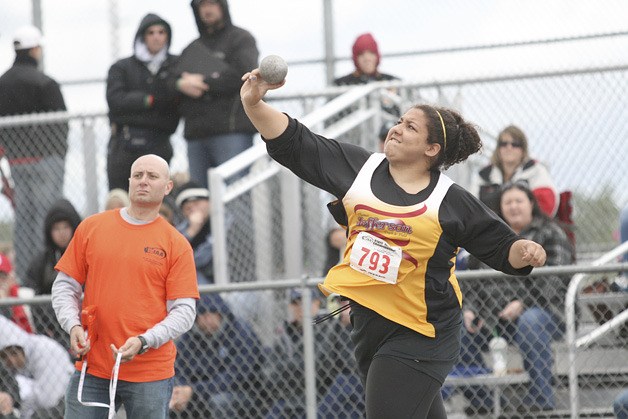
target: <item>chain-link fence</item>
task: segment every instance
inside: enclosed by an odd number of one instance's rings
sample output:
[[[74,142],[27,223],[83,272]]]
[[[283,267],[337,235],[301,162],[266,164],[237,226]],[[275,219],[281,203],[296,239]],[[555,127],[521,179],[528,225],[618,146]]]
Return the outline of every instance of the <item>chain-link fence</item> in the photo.
[[[203,287],[194,328],[178,339],[174,398],[171,404],[171,417],[234,418],[364,418],[364,389],[356,371],[350,334],[349,310],[314,326],[311,320],[347,304],[334,297],[323,299],[313,286],[319,279],[290,280]],[[568,355],[570,342],[560,333],[564,330],[564,303],[552,310],[557,328],[553,329],[549,320],[531,308],[522,316],[531,321],[537,321],[537,327],[526,330],[521,322],[512,335],[508,329],[516,325],[500,322],[488,307],[497,308],[515,291],[520,299],[525,297],[517,279],[503,275],[491,279],[492,270],[459,274],[460,285],[472,296],[473,290],[488,292],[483,297],[482,321],[476,334],[463,334],[463,351],[459,362],[442,390],[450,417],[475,417],[479,415],[517,417],[534,404],[528,400],[541,394],[552,402],[551,409],[532,413],[538,417],[576,417],[580,416],[611,417],[611,401],[628,383],[628,330],[625,320],[588,345],[580,347],[572,361]],[[599,294],[594,299],[589,287],[603,275],[614,275],[617,269],[600,267],[577,287],[576,331],[579,338],[598,325],[601,312],[606,320],[628,309],[628,294]],[[19,307],[26,308],[37,324],[55,324],[49,301],[45,296],[20,300],[21,306],[5,301],[0,306],[3,315],[11,317]],[[531,282],[530,295],[539,296],[535,288],[549,277],[571,278],[578,268],[552,272],[549,267]],[[579,379],[575,393],[579,411],[574,414],[568,370],[573,366]],[[51,382],[41,383],[51,392],[65,388],[63,377],[53,377]],[[8,355],[0,357],[7,371],[0,383],[6,386],[12,371]],[[53,417],[60,417],[58,399],[45,410]],[[503,347],[495,343],[493,331],[507,339]],[[67,336],[60,336],[58,347],[67,348]],[[496,352],[504,352],[505,364],[501,365]],[[13,341],[1,329],[2,342]],[[26,364],[32,361],[33,352],[27,352]],[[4,354],[6,344],[2,343],[0,347]],[[265,307],[262,312],[252,307]]]
[[[511,122],[521,126],[530,139],[532,155],[547,164],[560,190],[572,190],[575,198],[575,226],[580,262],[614,246],[619,208],[628,205],[628,189],[625,157],[628,153],[625,98],[620,94],[628,84],[627,68],[602,69],[420,84],[392,83],[401,104],[426,102],[455,107],[481,127],[487,150],[451,175],[460,183],[473,189],[476,170],[487,161],[497,132]],[[38,115],[0,118],[0,136],[9,163],[2,166],[6,179],[0,204],[1,240],[16,249],[16,271],[22,283],[32,255],[43,246],[43,219],[53,200],[66,196],[84,217],[100,210],[107,190],[105,168],[109,128],[105,114],[89,115]],[[264,159],[244,167],[248,174],[235,171],[226,177],[222,229],[223,253],[214,259],[225,262],[230,283],[322,275],[326,257],[326,236],[332,224],[323,205],[332,198],[303,183]],[[292,306],[289,292],[261,290],[224,294],[236,319],[247,322],[261,344],[261,350],[243,355],[253,358],[245,371],[237,365],[225,366],[220,373],[234,377],[238,398],[246,403],[219,400],[197,408],[255,416],[293,409],[318,409],[317,402],[329,399],[319,409],[337,404],[360,410],[359,380],[351,374],[334,385],[334,379],[317,370],[323,365],[335,365],[350,358],[325,358],[329,351],[349,341],[320,335],[334,336],[337,319],[312,331],[310,345],[322,345],[313,351],[323,355],[300,380],[309,381],[318,376],[317,401],[306,403],[295,378],[285,377],[288,373],[304,371],[284,362],[291,355],[304,358],[305,348],[286,346],[308,336],[293,331],[285,321]],[[507,367],[508,379],[478,381],[470,391],[468,381],[451,379],[450,408],[459,411],[479,400],[491,411],[524,405],[533,388],[534,379],[526,368],[515,336],[511,337]],[[621,327],[617,333],[608,334],[577,360],[583,383],[583,406],[608,410],[609,397],[627,384],[625,367],[628,363]],[[379,125],[388,116],[380,112],[381,91],[374,89],[346,104],[352,111],[339,120],[333,113],[315,121],[313,130],[340,133],[336,138],[375,150]],[[298,118],[305,118],[347,88],[327,92],[284,96],[274,92],[269,98],[277,107]],[[559,337],[551,346],[551,387],[557,410],[566,410],[566,371],[570,362]],[[583,326],[589,326],[616,313],[626,303],[620,299],[612,304],[589,297],[590,302],[579,307]],[[47,334],[65,346],[64,334],[58,328],[47,305],[29,310],[37,332]],[[184,140],[176,133],[173,171],[187,169]],[[485,322],[488,332],[480,349],[485,349],[498,323],[492,310],[487,310]],[[498,307],[507,287],[495,282],[492,287],[499,292],[479,296]],[[67,135],[67,150],[63,160],[55,140]],[[214,344],[239,346],[229,335],[213,340]],[[206,380],[194,367],[190,369],[190,380]],[[488,371],[493,367],[485,350],[479,352]],[[32,139],[42,157],[28,154]],[[470,291],[484,289],[470,281],[463,283]],[[12,143],[21,144],[16,152],[9,148]],[[290,365],[289,371],[275,371]],[[609,276],[601,283],[611,284]],[[346,396],[343,400],[325,398]],[[286,413],[285,418],[299,414]]]
[[[531,155],[548,166],[558,190],[572,193],[573,218],[578,262],[589,260],[616,245],[620,209],[628,204],[628,178],[623,158],[628,152],[628,141],[617,139],[626,138],[623,99],[611,92],[628,83],[628,71],[614,68],[604,70],[549,74],[535,74],[513,78],[461,80],[427,85],[391,83],[384,89],[351,90],[332,103],[328,100],[344,90],[327,91],[328,97],[271,96],[270,100],[280,109],[297,118],[304,118],[315,132],[375,150],[377,146],[377,134],[382,121],[395,117],[384,111],[381,100],[384,92],[394,91],[401,109],[413,103],[428,102],[461,109],[466,118],[480,127],[485,145],[484,153],[472,157],[467,163],[451,169],[449,175],[469,189],[477,193],[478,171],[487,164],[495,145],[495,135],[512,122],[523,128],[530,140]],[[283,178],[284,171],[270,170],[271,163],[260,145],[239,167],[255,172],[257,166],[264,175],[252,175],[239,184],[230,184],[227,179],[238,167],[236,163],[228,170],[215,170],[213,176],[227,180],[215,181],[212,191],[214,209],[220,208],[224,193],[229,203],[222,213],[238,214],[237,208],[253,208],[253,216],[247,225],[245,242],[254,243],[256,259],[267,258],[257,266],[257,279],[323,274],[326,265],[327,237],[334,224],[324,206],[334,198],[302,182]],[[246,277],[238,273],[250,254],[251,247],[244,249],[241,236],[221,235],[215,241],[225,240],[233,258],[216,258],[223,268],[215,278]],[[219,234],[223,220],[212,226],[214,234]],[[561,92],[562,99],[556,99],[548,91]],[[614,96],[617,100],[612,107],[608,103]],[[297,267],[292,270],[288,264],[295,262]],[[596,113],[599,107],[609,112]]]
[[[495,143],[494,136],[505,126],[514,122],[528,134],[532,156],[546,164],[559,190],[573,192],[574,216],[577,247],[581,261],[610,248],[616,241],[618,210],[628,204],[628,179],[624,157],[628,152],[625,99],[618,93],[628,85],[628,73],[624,67],[549,74],[453,81],[428,84],[399,84],[394,88],[403,105],[419,102],[437,103],[461,109],[464,115],[481,128],[485,142],[485,152],[451,173],[457,182],[474,190],[479,168],[486,163]],[[2,142],[8,162],[1,166],[6,179],[0,204],[0,241],[13,246],[16,252],[16,270],[20,280],[24,279],[28,265],[43,243],[43,224],[46,213],[55,199],[67,197],[84,217],[102,209],[107,189],[105,170],[109,127],[104,114],[89,115],[24,116],[0,118]],[[267,243],[253,233],[266,234],[257,221],[261,220],[276,228],[283,228],[281,220],[290,215],[282,211],[277,179],[269,178],[268,183],[231,200],[228,210],[232,221],[230,252],[234,259],[232,270],[249,260],[246,270],[235,275],[240,281],[254,279],[260,253],[253,252],[252,243]],[[306,221],[300,234],[308,239],[301,242],[311,248],[304,250],[305,274],[320,275],[324,264],[324,249],[317,244],[325,241],[329,223],[323,205],[329,199],[307,186],[302,186],[301,213]],[[300,118],[319,108],[332,97],[348,89],[331,89],[325,92],[284,96],[271,94],[269,100],[293,116]],[[384,117],[374,116],[357,122],[354,129],[339,131],[338,139],[376,149],[376,134]],[[172,137],[175,153],[172,163],[173,172],[188,170],[185,143],[178,132]],[[335,127],[352,119],[331,117],[311,128],[333,133]],[[380,91],[359,100],[367,110],[383,95]],[[280,250],[284,244],[276,241],[271,248]],[[265,208],[266,213],[255,212],[256,208]],[[268,200],[269,204],[259,204],[260,199]]]

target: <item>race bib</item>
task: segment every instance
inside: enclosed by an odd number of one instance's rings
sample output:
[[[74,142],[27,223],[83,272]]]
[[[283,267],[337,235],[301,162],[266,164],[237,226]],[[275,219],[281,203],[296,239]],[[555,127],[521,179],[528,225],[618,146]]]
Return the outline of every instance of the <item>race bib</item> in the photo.
[[[402,251],[400,247],[391,246],[385,241],[366,232],[361,232],[358,235],[351,251],[350,260],[350,267],[377,280],[391,284],[396,284],[397,280],[398,272],[402,258]]]

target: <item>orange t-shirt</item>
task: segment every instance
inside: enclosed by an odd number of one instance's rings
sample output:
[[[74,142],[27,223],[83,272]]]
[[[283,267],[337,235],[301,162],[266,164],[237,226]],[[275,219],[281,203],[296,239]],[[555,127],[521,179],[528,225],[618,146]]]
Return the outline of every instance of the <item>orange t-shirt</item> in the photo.
[[[75,279],[84,287],[83,307],[94,305],[96,309],[94,330],[88,330],[91,348],[87,355],[88,373],[109,380],[114,362],[110,344],[120,347],[130,337],[140,335],[164,319],[167,315],[166,301],[181,298],[199,298],[193,252],[189,243],[177,230],[161,217],[148,224],[136,225],[127,223],[117,209],[94,215],[84,220],[78,227],[70,244],[55,268]],[[134,382],[145,382],[165,379],[174,376],[175,344],[171,340],[157,349],[151,349],[127,363],[121,364],[119,379]],[[83,364],[79,360],[75,367],[79,370]]]

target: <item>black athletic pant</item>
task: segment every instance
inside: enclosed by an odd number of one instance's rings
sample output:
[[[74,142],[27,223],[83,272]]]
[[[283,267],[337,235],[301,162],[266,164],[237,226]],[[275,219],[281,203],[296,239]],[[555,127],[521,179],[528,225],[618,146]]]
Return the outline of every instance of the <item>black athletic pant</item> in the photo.
[[[366,419],[446,419],[447,417],[440,390],[441,386],[440,382],[428,375],[410,367],[395,358],[386,356],[378,356],[373,359],[368,372],[366,387]]]

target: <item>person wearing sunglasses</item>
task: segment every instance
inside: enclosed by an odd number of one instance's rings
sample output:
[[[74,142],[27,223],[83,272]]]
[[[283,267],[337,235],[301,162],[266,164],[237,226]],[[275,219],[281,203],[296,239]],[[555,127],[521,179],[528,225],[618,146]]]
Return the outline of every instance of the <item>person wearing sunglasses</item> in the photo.
[[[559,194],[547,168],[537,160],[530,157],[528,147],[528,141],[524,132],[518,126],[510,125],[503,129],[497,137],[497,145],[491,158],[491,163],[479,171],[480,182],[479,199],[496,212],[499,208],[499,197],[501,186],[506,183],[519,182],[527,185],[534,194],[542,211],[550,217],[556,215],[559,203]]]

